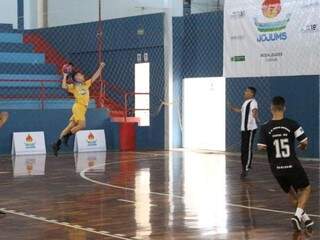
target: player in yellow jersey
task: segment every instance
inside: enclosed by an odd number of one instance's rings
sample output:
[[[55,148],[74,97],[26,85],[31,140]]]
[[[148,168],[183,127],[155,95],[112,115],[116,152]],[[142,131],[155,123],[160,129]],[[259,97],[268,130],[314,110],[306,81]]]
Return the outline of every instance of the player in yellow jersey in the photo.
[[[58,140],[52,145],[53,153],[57,156],[61,146],[62,142],[67,145],[69,137],[81,130],[85,128],[86,124],[86,113],[87,109],[90,99],[90,95],[89,91],[90,87],[100,76],[104,67],[105,67],[105,63],[102,62],[96,72],[89,80],[85,80],[84,75],[79,72],[73,72],[72,76],[75,82],[71,84],[67,84],[68,73],[63,73],[62,88],[74,95],[75,102],[72,108],[72,115],[69,123],[67,127],[62,131]]]

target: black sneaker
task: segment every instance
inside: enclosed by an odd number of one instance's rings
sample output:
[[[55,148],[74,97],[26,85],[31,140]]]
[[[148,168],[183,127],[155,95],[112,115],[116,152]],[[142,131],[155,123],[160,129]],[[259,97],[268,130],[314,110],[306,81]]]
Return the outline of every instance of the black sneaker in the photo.
[[[0,212],[0,218],[5,216],[7,214],[5,212],[1,211]]]
[[[293,216],[291,219],[292,225],[293,223],[293,228],[297,231],[301,231],[302,227],[301,229],[301,222],[297,216]]]
[[[309,231],[307,228],[304,232],[305,236],[306,238],[305,239],[307,240],[309,239],[313,236],[313,232],[312,228],[309,228]]]
[[[312,227],[314,224],[315,223],[311,220],[308,220],[304,222],[305,227],[308,231],[312,231]]]
[[[59,147],[57,143],[54,143],[52,146],[53,153],[57,158],[58,154],[58,153],[60,149],[60,145]]]
[[[247,175],[247,171],[243,171],[240,176],[241,180],[242,179],[246,178],[248,174]]]

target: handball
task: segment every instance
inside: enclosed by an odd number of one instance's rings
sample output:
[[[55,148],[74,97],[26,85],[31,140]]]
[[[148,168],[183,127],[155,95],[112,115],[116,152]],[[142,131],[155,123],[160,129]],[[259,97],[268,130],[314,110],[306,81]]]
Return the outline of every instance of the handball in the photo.
[[[72,66],[69,62],[68,64],[64,64],[62,68],[62,72],[66,74],[71,74],[73,71],[73,64]]]

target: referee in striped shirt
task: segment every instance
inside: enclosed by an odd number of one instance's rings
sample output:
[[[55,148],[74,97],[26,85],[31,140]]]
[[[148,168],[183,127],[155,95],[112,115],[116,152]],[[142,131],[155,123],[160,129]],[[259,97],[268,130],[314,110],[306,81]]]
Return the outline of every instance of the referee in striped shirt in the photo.
[[[256,89],[253,87],[248,87],[244,93],[244,102],[241,109],[236,107],[230,106],[231,110],[234,112],[241,113],[241,155],[242,169],[241,178],[245,178],[247,176],[249,169],[251,169],[253,154],[253,145],[254,139],[258,126],[257,124],[258,120],[258,104],[255,98],[256,94]]]

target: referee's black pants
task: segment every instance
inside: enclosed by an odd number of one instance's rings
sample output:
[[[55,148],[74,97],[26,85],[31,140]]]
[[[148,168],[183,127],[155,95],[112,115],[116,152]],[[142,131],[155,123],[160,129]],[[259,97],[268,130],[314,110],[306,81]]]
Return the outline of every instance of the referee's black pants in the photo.
[[[256,132],[256,130],[251,130],[249,131],[242,131],[241,134],[241,152],[242,170],[244,171],[248,171],[251,167],[253,155],[253,147],[254,139]]]

